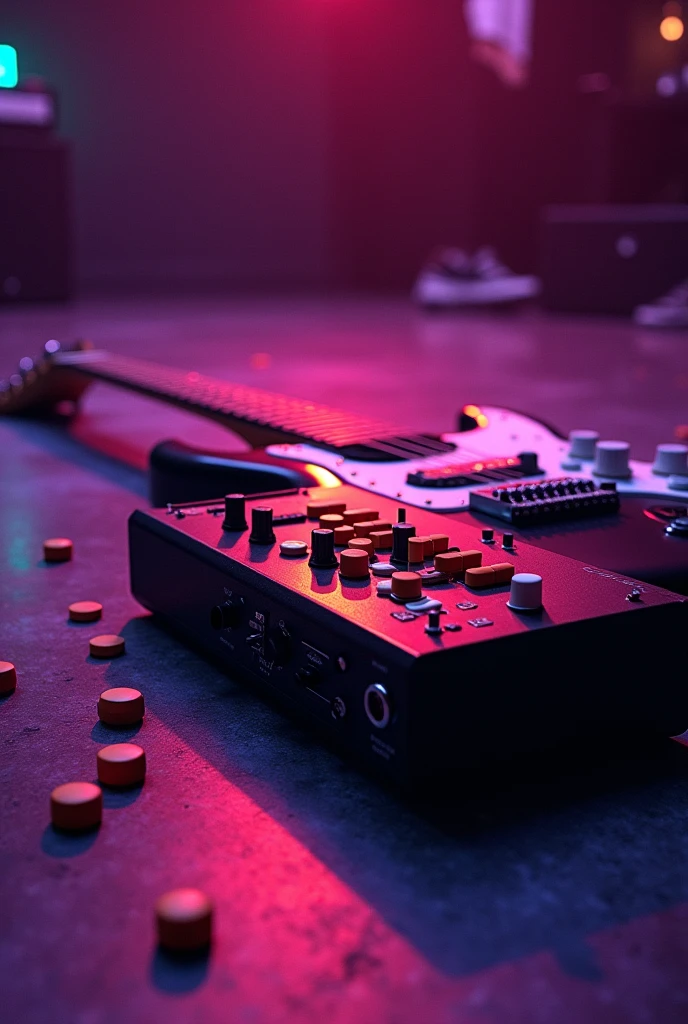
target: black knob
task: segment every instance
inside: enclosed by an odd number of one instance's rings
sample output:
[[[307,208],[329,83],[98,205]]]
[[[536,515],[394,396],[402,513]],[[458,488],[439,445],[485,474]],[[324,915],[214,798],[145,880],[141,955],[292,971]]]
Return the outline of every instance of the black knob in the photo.
[[[542,472],[538,465],[538,455],[534,452],[521,452],[519,455],[520,470],[525,475],[534,475]]]
[[[240,605],[235,603],[229,602],[215,607],[211,610],[210,617],[210,622],[213,629],[220,630],[226,628],[235,628],[240,624],[242,617],[242,610]]]
[[[397,511],[397,522],[402,523],[406,521],[406,509],[400,506]]]
[[[600,485],[600,490],[616,491],[616,481],[602,481]]]
[[[336,568],[338,563],[335,553],[334,542],[334,531],[329,529],[315,529],[311,531],[311,554],[308,565],[314,568],[319,568],[323,569]]]
[[[482,541],[486,543],[492,543],[494,539],[494,530],[491,528],[482,528]]]
[[[416,529],[412,524],[404,522],[399,522],[392,525],[393,539],[393,552],[390,560],[394,563],[408,565],[408,539],[416,535]]]
[[[273,509],[268,506],[257,506],[252,509],[252,527],[249,542],[259,544],[272,544],[276,540],[272,525],[273,519]]]
[[[242,494],[229,494],[224,497],[225,507],[225,516],[222,525],[223,530],[240,531],[247,529],[248,525],[245,516],[245,496]]]
[[[512,533],[504,533],[503,538],[502,545],[504,549],[512,549],[514,545],[514,538]]]

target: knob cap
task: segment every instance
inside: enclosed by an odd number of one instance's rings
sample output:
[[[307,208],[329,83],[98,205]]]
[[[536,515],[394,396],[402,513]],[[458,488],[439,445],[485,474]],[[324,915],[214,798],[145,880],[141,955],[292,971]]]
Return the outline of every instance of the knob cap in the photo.
[[[210,617],[210,622],[213,629],[219,630],[227,628],[236,628],[241,622],[243,617],[241,605],[230,602],[216,606],[211,610]]]
[[[408,548],[408,542],[409,538],[415,536],[416,532],[415,528],[412,524],[404,522],[398,522],[392,526],[393,540],[393,552],[391,558],[392,562],[406,565],[409,559]]]
[[[674,443],[661,444],[656,447],[655,457],[652,469],[653,473],[660,475],[688,475],[688,449],[685,445]]]
[[[345,578],[352,579],[365,579],[369,578],[369,561],[367,553],[362,550],[347,548],[341,552],[340,567],[340,575]]]
[[[542,607],[542,577],[536,574],[528,573],[518,573],[513,576],[511,580],[510,596],[506,606],[515,611],[524,612],[539,611]]]
[[[597,432],[590,430],[574,430],[569,433],[570,450],[569,454],[572,459],[592,460],[595,456],[595,447],[600,435]]]
[[[535,475],[542,472],[538,464],[538,455],[536,452],[524,451],[519,453],[519,466],[522,473],[527,476],[530,475]]]
[[[263,544],[272,544],[276,540],[272,525],[273,519],[273,509],[268,506],[257,506],[252,509],[252,527],[249,539],[250,543]]]
[[[598,441],[595,447],[595,459],[592,471],[595,475],[614,478],[628,478],[631,474],[629,463],[630,446],[628,442],[620,441]]]
[[[242,531],[248,528],[248,526],[245,515],[245,495],[236,493],[238,494],[229,494],[225,496],[225,516],[222,525],[223,530]]]
[[[308,565],[314,568],[318,568],[325,569],[336,568],[338,564],[334,547],[334,531],[329,529],[315,529],[311,531],[311,554]]]

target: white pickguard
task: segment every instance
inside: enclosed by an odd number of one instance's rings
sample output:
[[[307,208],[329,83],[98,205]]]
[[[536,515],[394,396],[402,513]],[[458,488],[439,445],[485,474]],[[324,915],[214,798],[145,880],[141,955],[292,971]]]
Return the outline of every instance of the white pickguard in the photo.
[[[443,440],[456,444],[456,451],[434,458],[384,463],[365,462],[343,459],[336,454],[307,444],[277,444],[266,448],[270,455],[323,467],[347,483],[353,484],[367,491],[398,499],[405,504],[441,511],[454,511],[468,508],[471,487],[437,488],[412,486],[406,482],[408,474],[420,469],[427,469],[488,458],[515,456],[524,451],[537,452],[544,477],[566,476],[588,478],[592,476],[592,462],[581,462],[579,471],[561,468],[569,451],[569,444],[536,421],[503,408],[482,406],[481,411],[487,418],[487,425],[468,432],[442,434]],[[650,463],[631,460],[632,477],[616,481],[618,492],[650,495],[677,501],[688,501],[688,490],[669,488],[667,477],[654,474]]]

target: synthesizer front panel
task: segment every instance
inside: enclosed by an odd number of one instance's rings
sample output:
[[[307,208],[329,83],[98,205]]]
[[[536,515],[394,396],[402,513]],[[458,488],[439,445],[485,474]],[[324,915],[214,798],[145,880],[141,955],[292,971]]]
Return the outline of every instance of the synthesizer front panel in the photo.
[[[232,674],[251,682],[318,726],[341,748],[389,778],[408,785],[451,774],[468,762],[539,749],[621,728],[673,736],[688,727],[688,701],[661,655],[688,624],[688,604],[677,595],[519,541],[511,547],[504,534],[414,508],[400,510],[394,501],[345,486],[246,499],[246,528],[229,528],[222,502],[134,513],[130,521],[131,586],[135,597]],[[336,507],[362,526],[377,522],[380,542],[405,519],[409,538],[444,537],[445,560],[427,554],[422,563],[395,563],[391,568],[421,590],[421,598],[391,595],[385,569],[395,551],[376,548],[367,572],[358,578],[343,575],[349,544],[336,544],[334,565],[312,565],[314,546],[325,541],[316,505]],[[540,580],[541,604],[525,609],[513,598],[515,579]]]

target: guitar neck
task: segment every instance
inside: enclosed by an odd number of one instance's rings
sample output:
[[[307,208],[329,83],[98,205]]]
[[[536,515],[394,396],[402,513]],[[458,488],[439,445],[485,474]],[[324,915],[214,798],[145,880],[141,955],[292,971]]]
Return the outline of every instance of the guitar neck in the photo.
[[[292,443],[305,442],[341,452],[344,456],[379,460],[424,458],[451,450],[454,446],[379,420],[357,417],[335,408],[205,376],[195,372],[189,372],[97,350],[56,352],[51,365],[56,370],[110,383],[169,403],[221,423],[257,447],[272,443]]]

